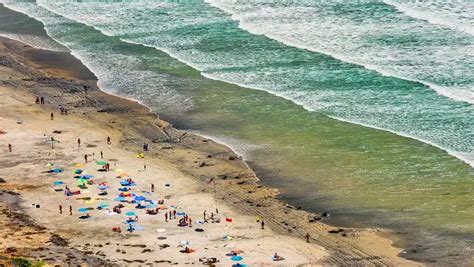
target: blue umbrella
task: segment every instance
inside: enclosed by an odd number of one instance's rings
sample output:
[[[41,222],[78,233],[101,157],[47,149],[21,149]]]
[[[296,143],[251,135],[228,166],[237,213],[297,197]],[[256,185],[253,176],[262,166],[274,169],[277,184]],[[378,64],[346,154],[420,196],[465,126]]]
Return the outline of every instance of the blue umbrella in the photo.
[[[78,211],[82,213],[88,212],[90,210],[87,208],[79,208]]]
[[[237,264],[233,264],[232,267],[247,267],[247,265],[238,263]]]
[[[79,177],[85,179],[90,179],[94,177],[93,175],[83,175]]]
[[[53,184],[56,185],[61,185],[65,183],[61,181],[60,181],[54,181]]]
[[[78,169],[77,169],[73,172],[76,174],[81,174],[83,171],[84,170]]]
[[[120,188],[117,190],[122,191],[129,191],[129,188],[125,187],[121,187],[123,188]]]
[[[232,256],[231,259],[233,261],[240,261],[244,258],[243,257],[236,255],[237,256]]]
[[[99,184],[98,189],[103,190],[105,190],[109,187],[105,185],[100,185]]]
[[[136,216],[136,213],[132,211],[128,211],[130,212],[126,212],[125,215],[128,216]]]
[[[120,196],[116,198],[115,197],[114,201],[123,201],[126,199],[124,197],[120,197]]]
[[[146,198],[142,196],[139,196],[135,197],[135,200],[138,201],[142,201],[146,200]]]
[[[103,209],[108,207],[109,205],[105,203],[101,203],[100,206],[99,204],[97,208],[99,209]]]
[[[51,171],[55,173],[60,173],[64,171],[65,170],[58,168],[56,168]]]

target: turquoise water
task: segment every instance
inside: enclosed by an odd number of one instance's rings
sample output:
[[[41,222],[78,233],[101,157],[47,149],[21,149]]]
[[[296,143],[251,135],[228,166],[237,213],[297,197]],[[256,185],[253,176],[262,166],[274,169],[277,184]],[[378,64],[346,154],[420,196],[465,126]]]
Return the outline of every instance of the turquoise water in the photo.
[[[464,260],[472,258],[474,227],[474,172],[472,167],[474,134],[472,95],[473,72],[471,20],[458,11],[459,7],[447,5],[444,15],[439,15],[439,7],[423,6],[390,5],[379,2],[351,5],[330,4],[322,6],[308,3],[304,6],[267,4],[257,5],[230,5],[226,3],[134,1],[106,3],[98,1],[65,2],[39,1],[40,5],[33,3],[7,3],[8,7],[24,13],[42,22],[51,37],[68,48],[99,77],[99,84],[104,90],[140,100],[182,128],[193,130],[226,143],[245,156],[266,184],[280,188],[284,199],[309,210],[329,209],[334,215],[333,223],[384,226],[410,232],[410,246],[424,245],[420,257],[453,259],[447,254],[460,253]],[[434,12],[434,22],[416,17],[418,8]],[[465,10],[473,7],[466,3]]]

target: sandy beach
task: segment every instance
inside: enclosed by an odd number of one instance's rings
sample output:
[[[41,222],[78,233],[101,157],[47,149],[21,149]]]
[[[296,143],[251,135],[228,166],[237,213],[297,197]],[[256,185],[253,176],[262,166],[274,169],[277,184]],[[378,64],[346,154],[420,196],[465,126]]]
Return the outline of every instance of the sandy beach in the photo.
[[[1,262],[8,264],[16,256],[49,264],[70,265],[84,264],[92,266],[119,265],[203,265],[230,266],[235,263],[228,254],[236,250],[242,250],[240,263],[252,266],[383,266],[420,265],[397,256],[402,249],[394,247],[388,231],[377,229],[341,229],[325,224],[325,214],[311,214],[275,199],[278,190],[261,186],[258,179],[241,158],[228,148],[211,140],[176,129],[138,103],[101,92],[97,86],[95,76],[70,54],[36,49],[12,40],[0,37],[0,128],[3,132],[0,136],[0,206],[2,214],[0,233]],[[156,215],[146,214],[146,209],[138,209],[130,196],[122,202],[116,199],[124,186],[120,182],[129,178],[136,184],[125,191],[154,201],[154,207],[163,206]],[[138,218],[131,233],[126,230],[128,226],[126,212],[134,212]],[[82,188],[78,188],[77,176],[90,175],[92,180]],[[176,224],[185,214],[192,219],[192,224],[181,227]],[[172,211],[182,214],[166,222],[165,213]],[[63,192],[66,186],[72,191],[80,190],[80,194],[68,196]],[[102,165],[98,161],[108,162],[110,171],[101,171]],[[122,203],[121,214],[112,211],[112,207]],[[44,97],[46,104],[35,104],[36,97]],[[272,261],[273,253],[278,253],[284,260]],[[195,250],[191,253],[180,253],[186,247]],[[68,115],[61,115],[60,108],[68,109]],[[149,144],[148,151],[143,151],[143,143]],[[115,227],[120,227],[121,234],[111,230]],[[307,232],[310,236],[309,243],[304,239]],[[265,228],[261,230],[261,220],[265,221]],[[86,214],[91,216],[86,219],[79,219]],[[80,212],[80,208],[87,208],[87,212]],[[107,196],[98,194],[107,190]],[[208,217],[204,223],[204,210]],[[100,184],[107,188],[101,191]],[[211,222],[211,211],[215,222]]]

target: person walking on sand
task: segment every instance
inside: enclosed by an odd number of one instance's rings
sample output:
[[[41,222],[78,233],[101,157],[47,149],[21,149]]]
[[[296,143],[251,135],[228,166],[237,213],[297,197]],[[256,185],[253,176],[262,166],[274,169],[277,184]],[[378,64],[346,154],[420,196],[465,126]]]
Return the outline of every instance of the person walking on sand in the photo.
[[[69,215],[73,216],[72,215],[72,205],[69,205]]]
[[[107,144],[110,145],[111,145],[111,139],[108,135],[107,140]]]
[[[52,111],[50,115],[51,120],[54,120],[54,114]]]
[[[102,160],[103,158],[103,153],[104,152],[100,151],[100,156]]]
[[[78,147],[81,147],[81,140],[79,137],[77,141]]]
[[[189,227],[192,227],[192,221],[191,217],[188,217],[189,225]]]
[[[154,192],[154,184],[152,182],[151,187],[151,192]]]
[[[173,218],[176,219],[176,210],[173,210]]]
[[[265,224],[263,220],[261,220],[261,229],[264,230]]]
[[[168,222],[168,214],[166,211],[165,216],[165,222]]]
[[[40,104],[40,100],[39,97],[36,97],[35,103],[38,104]]]
[[[86,154],[84,155],[85,163],[88,163],[88,155]]]
[[[40,103],[43,104],[45,104],[45,101],[43,95],[40,99]]]
[[[8,147],[8,149],[11,154],[12,151],[12,146],[9,142]]]
[[[63,209],[62,205],[59,205],[59,214],[62,214],[62,209]]]
[[[309,233],[306,233],[305,238],[306,238],[306,242],[309,243],[310,236]]]

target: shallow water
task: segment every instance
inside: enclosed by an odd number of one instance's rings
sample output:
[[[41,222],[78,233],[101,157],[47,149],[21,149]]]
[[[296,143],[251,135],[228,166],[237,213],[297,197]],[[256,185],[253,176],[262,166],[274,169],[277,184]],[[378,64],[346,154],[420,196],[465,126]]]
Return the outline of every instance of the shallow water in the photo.
[[[246,157],[252,167],[256,169],[265,184],[280,188],[283,198],[308,210],[320,211],[324,207],[334,214],[333,223],[347,225],[366,225],[385,226],[409,233],[411,246],[423,244],[419,258],[445,257],[453,252],[463,254],[465,260],[472,259],[474,228],[474,172],[472,167],[442,150],[416,140],[390,133],[336,120],[328,116],[338,116],[338,112],[360,116],[370,122],[379,121],[391,126],[395,125],[434,137],[432,141],[441,140],[459,152],[472,150],[472,104],[443,97],[423,84],[383,75],[356,65],[348,64],[325,55],[295,48],[265,37],[252,35],[243,31],[231,20],[209,14],[222,29],[204,40],[191,40],[203,34],[212,34],[213,22],[207,25],[191,20],[188,25],[177,30],[167,29],[164,34],[149,37],[155,41],[166,35],[165,40],[172,44],[175,37],[181,42],[178,47],[199,63],[188,63],[198,69],[207,66],[213,67],[200,72],[154,48],[124,42],[145,38],[139,27],[133,35],[105,31],[110,37],[93,28],[53,13],[32,3],[8,5],[43,22],[49,35],[69,49],[99,77],[99,83],[104,90],[141,100],[177,126],[211,136],[231,146]],[[204,77],[222,77],[229,74],[238,74],[240,83],[257,80],[272,86],[269,94],[264,90],[254,90]],[[104,12],[96,2],[94,8],[77,6],[77,10],[90,12],[75,20],[85,20],[94,12]],[[98,28],[111,27],[117,17],[102,14]],[[294,104],[297,97],[322,105],[309,112],[306,103]],[[247,51],[232,50],[228,43],[245,41]],[[135,11],[137,7],[124,4],[119,8],[125,15]],[[286,99],[275,95],[284,93],[292,86],[298,87]],[[232,39],[220,39],[223,30],[235,33]],[[155,12],[162,3],[155,6],[137,6]],[[295,77],[306,82],[306,88],[300,81],[296,84],[291,79]],[[61,12],[71,12],[67,6],[59,6]],[[140,13],[140,19],[148,19],[147,13]],[[199,52],[213,57],[206,60]],[[177,12],[172,7],[163,12]],[[312,90],[308,85],[325,90]],[[351,88],[354,84],[361,85],[358,89]],[[267,75],[267,79],[258,78],[263,74]],[[230,57],[240,53],[240,58]],[[257,59],[265,54],[264,60]]]

